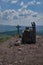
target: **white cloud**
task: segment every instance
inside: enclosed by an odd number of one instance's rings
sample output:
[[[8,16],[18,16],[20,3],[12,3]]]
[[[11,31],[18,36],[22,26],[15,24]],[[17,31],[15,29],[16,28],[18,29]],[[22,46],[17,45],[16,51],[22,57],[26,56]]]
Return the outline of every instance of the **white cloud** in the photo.
[[[24,8],[20,8],[22,9],[18,9],[19,15],[22,16],[28,16],[37,17],[38,13],[31,10],[27,10]]]
[[[18,0],[12,0],[11,3],[13,4],[18,2]]]
[[[40,5],[41,3],[41,2],[34,0],[29,2],[28,1],[28,5]]]
[[[42,4],[40,3],[42,2],[37,2],[38,5]]]
[[[20,6],[23,6],[24,4],[25,3],[21,2]]]
[[[22,5],[22,8],[26,8],[31,5],[40,5],[41,3],[41,2],[34,0],[27,3],[27,4],[22,1],[20,4],[21,7]],[[20,9],[19,8],[19,10],[20,10]]]
[[[29,25],[30,23],[31,22],[36,21],[37,24],[41,24],[43,22],[43,15],[41,15],[37,12],[35,12],[31,10],[27,9],[29,10],[25,9],[30,5],[40,5],[41,3],[41,2],[34,0],[27,3],[27,4],[22,1],[20,4],[21,8],[19,9],[18,10],[18,11],[13,10],[15,9],[9,9],[2,12],[0,11],[0,23],[4,24],[13,25],[18,25],[16,24],[25,25]],[[13,4],[18,2],[18,0],[4,0],[2,1],[8,3],[9,1]],[[0,5],[0,10],[1,10],[1,6]],[[40,22],[41,20],[42,22]],[[40,18],[40,21],[39,20]]]
[[[12,3],[17,3],[19,1],[17,0],[1,0],[4,2],[8,3],[10,1]]]
[[[27,8],[28,5],[26,4],[22,1],[20,5],[21,6],[23,7],[21,8]]]
[[[30,25],[30,23],[34,21],[38,24],[39,24],[43,25],[41,23],[43,23],[43,15],[41,15],[38,13],[31,10],[26,10],[25,8],[21,9],[23,8],[20,9],[17,11],[9,9],[10,10],[6,10],[2,12],[0,10],[0,24],[13,25],[18,25],[16,24],[23,25],[28,25],[26,26]],[[40,22],[40,21],[41,21],[42,22]]]
[[[18,18],[18,13],[14,10],[8,9],[10,10],[6,10],[2,12],[0,10],[0,17],[5,20],[13,20],[13,18],[14,16]]]
[[[19,14],[27,14],[28,12],[26,9],[22,8],[18,10]]]
[[[27,5],[32,5],[36,2],[32,1],[27,3],[29,4]]]

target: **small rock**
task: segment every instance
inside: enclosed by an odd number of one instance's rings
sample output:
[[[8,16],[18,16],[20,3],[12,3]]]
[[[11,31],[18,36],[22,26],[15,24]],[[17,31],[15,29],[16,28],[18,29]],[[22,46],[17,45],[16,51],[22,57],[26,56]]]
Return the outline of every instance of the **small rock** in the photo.
[[[22,41],[16,41],[14,45],[16,46],[20,46],[21,42]]]
[[[22,63],[24,61],[20,60],[19,62]]]
[[[13,44],[16,46],[20,46],[20,44],[18,43]]]
[[[20,51],[22,51],[22,48],[17,49]]]

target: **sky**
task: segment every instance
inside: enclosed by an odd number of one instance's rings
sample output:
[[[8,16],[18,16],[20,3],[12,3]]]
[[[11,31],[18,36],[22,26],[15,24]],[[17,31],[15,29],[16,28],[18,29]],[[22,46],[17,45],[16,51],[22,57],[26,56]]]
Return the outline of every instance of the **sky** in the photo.
[[[20,25],[27,26],[31,25],[31,22],[35,22],[37,26],[38,25],[43,25],[43,0],[0,0],[0,25]]]

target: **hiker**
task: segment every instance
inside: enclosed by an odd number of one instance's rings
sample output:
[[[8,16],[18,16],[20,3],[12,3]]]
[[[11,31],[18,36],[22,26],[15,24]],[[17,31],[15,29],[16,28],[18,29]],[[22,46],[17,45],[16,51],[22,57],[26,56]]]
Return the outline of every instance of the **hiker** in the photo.
[[[32,22],[32,43],[36,43],[36,26],[35,22]]]
[[[22,36],[22,43],[31,43],[30,32],[29,27],[26,27],[26,28]]]

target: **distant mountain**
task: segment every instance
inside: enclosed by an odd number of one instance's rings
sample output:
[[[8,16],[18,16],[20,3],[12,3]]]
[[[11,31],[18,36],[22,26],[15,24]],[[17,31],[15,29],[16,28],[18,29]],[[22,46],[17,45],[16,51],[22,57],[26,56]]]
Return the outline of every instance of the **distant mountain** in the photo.
[[[43,35],[43,26],[37,26],[36,29],[38,35]]]
[[[0,25],[0,32],[4,32],[11,31],[16,31],[17,30],[16,26],[4,25]],[[25,28],[25,26],[22,26],[19,28],[24,30]]]
[[[16,27],[15,26],[5,25],[0,25],[0,32],[12,31],[16,30]]]
[[[5,35],[12,35],[17,34],[17,30],[16,26],[12,26],[6,25],[0,25],[0,35],[4,34]],[[36,30],[38,35],[43,35],[43,26],[36,26]],[[20,30],[20,34],[25,28],[25,26],[21,26]]]
[[[37,26],[36,29],[38,31],[42,31],[43,30],[43,26]]]

